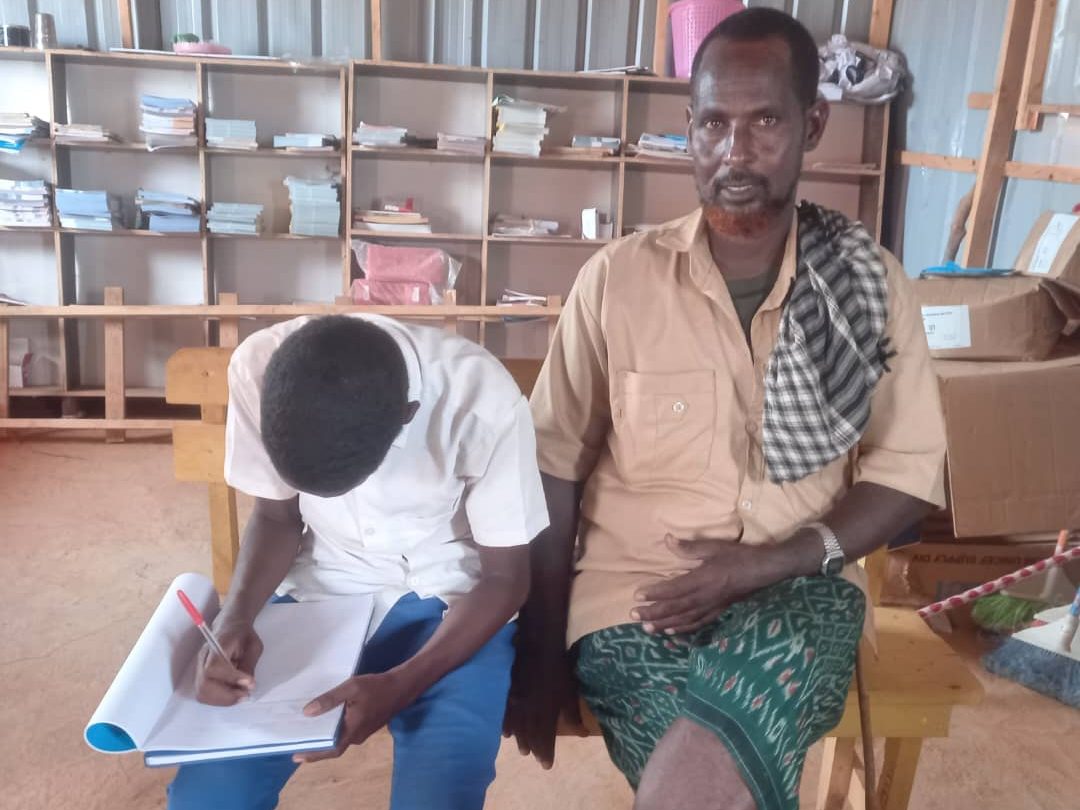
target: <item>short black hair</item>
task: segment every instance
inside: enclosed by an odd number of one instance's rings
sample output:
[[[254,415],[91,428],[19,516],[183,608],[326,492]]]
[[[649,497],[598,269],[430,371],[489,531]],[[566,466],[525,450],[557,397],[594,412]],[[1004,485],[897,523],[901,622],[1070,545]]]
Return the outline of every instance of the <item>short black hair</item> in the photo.
[[[337,494],[358,485],[381,464],[404,423],[408,402],[408,376],[403,354],[388,332],[360,318],[330,315],[310,321],[288,336],[271,356],[265,372],[261,396],[261,436],[268,455],[281,477],[301,491],[314,494]]]
[[[738,42],[752,42],[774,37],[781,39],[787,44],[791,56],[792,81],[796,96],[804,108],[808,108],[817,100],[820,65],[817,47],[811,35],[804,25],[789,14],[765,7],[754,7],[734,14],[726,18],[711,31],[700,44],[693,61],[691,75],[691,95],[696,96],[697,83],[704,55],[710,45],[719,40]]]

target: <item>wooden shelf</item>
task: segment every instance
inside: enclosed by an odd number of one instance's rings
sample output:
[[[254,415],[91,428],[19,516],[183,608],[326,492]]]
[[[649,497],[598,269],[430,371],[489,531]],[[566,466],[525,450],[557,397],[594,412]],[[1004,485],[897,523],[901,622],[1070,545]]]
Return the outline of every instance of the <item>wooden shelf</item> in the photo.
[[[197,155],[197,150],[196,146],[184,147],[173,147],[149,151],[145,143],[127,143],[105,142],[67,142],[56,140],[56,146],[61,149],[68,149],[76,151],[91,151],[137,153],[151,155],[165,155],[169,154],[182,155]]]
[[[288,152],[282,149],[276,149],[268,147],[261,147],[255,150],[248,150],[203,146],[202,151],[208,155],[217,156],[260,158],[316,159],[333,160],[340,160],[341,154],[340,150],[304,153],[296,152]]]
[[[572,237],[542,236],[531,237],[527,236],[498,236],[493,234],[488,236],[488,243],[493,244],[513,244],[551,246],[555,245],[568,246],[601,246],[611,241],[610,239],[600,239],[592,240]]]
[[[350,144],[349,151],[354,158],[370,158],[425,161],[432,160],[482,163],[487,155],[477,155],[451,151],[408,146],[400,147],[367,147],[354,144]]]
[[[63,235],[83,236],[126,237],[183,239],[198,240],[201,236],[199,232],[191,233],[187,232],[173,233],[135,229],[126,229],[122,228],[110,230],[78,229],[60,227],[56,230]]]
[[[483,241],[484,236],[473,234],[447,233],[437,233],[383,232],[352,228],[349,234],[351,238],[376,239],[382,239],[392,241],[425,241],[471,243],[479,243]]]
[[[656,168],[672,171],[691,173],[694,167],[691,160],[676,158],[663,158],[659,157],[635,155],[636,156],[625,156],[621,159],[627,167]]]
[[[39,226],[0,226],[0,233],[13,233],[36,234],[52,234],[56,229],[55,227]]]
[[[66,389],[62,386],[29,386],[29,387],[10,389],[10,396],[24,398],[45,397],[99,398],[105,396],[105,390],[101,388],[86,388]],[[163,399],[165,395],[165,388],[127,387],[125,391],[125,397],[135,399]]]
[[[583,164],[593,167],[617,167],[622,159],[618,156],[583,155],[566,153],[543,153],[538,157],[496,152],[492,152],[491,156],[494,163],[529,166],[534,165],[554,165]]]
[[[355,312],[378,314],[404,318],[500,318],[506,316],[533,316],[558,317],[562,307],[542,307],[519,305],[498,307],[497,314],[492,305],[349,305],[310,303],[304,304],[171,305],[99,305],[33,306],[0,308],[0,318],[14,320],[48,317],[87,319],[191,318],[197,319],[246,318],[292,318],[307,315],[325,315]]]
[[[210,239],[225,239],[259,241],[266,240],[284,240],[288,241],[301,240],[311,240],[340,242],[342,238],[340,234],[336,236],[329,236],[283,233],[277,232],[266,232],[259,234],[248,234],[216,233],[208,230],[207,234]]]

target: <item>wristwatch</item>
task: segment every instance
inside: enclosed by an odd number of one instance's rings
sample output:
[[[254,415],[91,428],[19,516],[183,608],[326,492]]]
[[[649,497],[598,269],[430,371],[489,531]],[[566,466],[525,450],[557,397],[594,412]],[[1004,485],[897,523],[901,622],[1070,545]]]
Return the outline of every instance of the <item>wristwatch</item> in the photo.
[[[805,528],[810,529],[818,533],[822,540],[824,547],[824,554],[820,570],[821,576],[835,576],[841,572],[845,563],[845,555],[836,535],[827,525],[819,522],[807,524]]]

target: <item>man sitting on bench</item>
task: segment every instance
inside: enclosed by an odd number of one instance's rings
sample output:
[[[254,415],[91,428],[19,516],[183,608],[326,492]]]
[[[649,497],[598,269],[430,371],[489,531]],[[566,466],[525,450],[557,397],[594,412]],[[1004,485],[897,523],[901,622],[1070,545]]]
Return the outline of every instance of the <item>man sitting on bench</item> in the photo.
[[[693,65],[687,135],[702,208],[684,218],[610,244],[584,266],[567,303],[531,401],[552,525],[533,545],[533,588],[520,622],[521,641],[507,723],[522,748],[551,763],[556,717],[574,690],[563,644],[571,642],[582,695],[601,726],[611,757],[636,790],[638,809],[795,810],[806,749],[840,721],[866,612],[860,572],[849,564],[889,541],[943,501],[944,428],[921,318],[902,268],[860,225],[822,207],[795,203],[804,154],[818,146],[829,110],[817,94],[818,56],[812,37],[793,17],[759,7],[728,17],[703,41]]]
[[[512,619],[526,597],[529,578],[528,542],[548,525],[528,403],[503,365],[476,344],[434,328],[412,326],[375,316],[300,318],[255,333],[236,350],[229,367],[230,402],[226,430],[226,480],[256,499],[229,592],[214,627],[234,666],[203,655],[198,676],[198,699],[229,706],[247,695],[263,645],[253,630],[253,620],[269,598],[304,600],[356,594],[376,595],[375,622],[355,676],[312,702],[304,711],[317,714],[346,704],[338,748],[330,752],[184,765],[168,789],[171,810],[270,810],[299,762],[338,756],[388,723],[395,744],[392,810],[480,810],[494,771],[514,652]]]

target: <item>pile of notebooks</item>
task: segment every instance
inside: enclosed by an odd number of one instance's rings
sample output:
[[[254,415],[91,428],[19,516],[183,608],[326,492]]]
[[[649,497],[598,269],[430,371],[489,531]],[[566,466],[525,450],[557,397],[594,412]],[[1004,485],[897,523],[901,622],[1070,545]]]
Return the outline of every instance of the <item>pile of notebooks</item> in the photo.
[[[120,140],[117,136],[100,125],[82,124],[56,124],[55,129],[55,138],[58,143],[78,144],[83,143],[103,143],[116,142]]]
[[[140,101],[141,118],[140,129],[144,136],[149,151],[167,148],[183,148],[196,146],[196,105],[189,99],[161,97],[149,94],[143,94]]]
[[[447,151],[467,154],[484,155],[487,147],[487,139],[483,136],[473,136],[438,132],[437,137],[437,143],[436,148],[441,151]]]
[[[48,124],[35,116],[27,113],[7,112],[9,113],[0,113],[0,151],[9,151],[18,152],[30,138],[48,138],[49,134]]]
[[[635,154],[643,156],[690,160],[690,156],[687,152],[687,139],[685,135],[671,134],[665,134],[643,133],[640,137],[636,146],[630,150],[631,154]]]
[[[501,214],[496,214],[491,233],[495,236],[512,237],[533,237],[554,236],[558,235],[559,223],[555,221]]]
[[[118,196],[103,190],[82,190],[57,188],[55,192],[56,207],[61,226],[65,228],[102,231],[118,230],[122,227],[119,219],[120,203]]]
[[[0,179],[0,227],[52,227],[51,184],[43,180],[18,180]]]
[[[200,229],[200,218],[201,206],[199,201],[191,197],[177,193],[153,191],[139,188],[135,200],[137,211],[136,228],[169,233],[198,233]]]
[[[335,152],[339,147],[339,140],[335,136],[313,133],[287,133],[283,135],[275,135],[273,139],[273,147],[288,152]]]
[[[206,144],[210,147],[225,149],[252,151],[258,148],[256,137],[256,123],[252,120],[247,120],[208,118],[205,120],[206,138]]]
[[[499,95],[493,104],[497,111],[497,131],[492,144],[493,152],[537,157],[540,155],[543,139],[549,132],[547,125],[548,116],[563,112],[565,108],[534,102],[517,100],[505,95]]]
[[[432,233],[428,218],[418,211],[362,210],[355,210],[353,214],[353,229],[387,233]]]
[[[619,154],[621,141],[619,137],[580,135],[573,135],[571,142],[571,146],[563,151],[581,154],[599,156],[614,156]]]
[[[288,175],[284,181],[289,193],[291,218],[290,223],[290,233],[301,235],[326,236],[339,236],[341,215],[340,192],[340,178],[335,176],[324,180],[308,180]]]
[[[361,122],[356,128],[353,134],[353,142],[357,145],[371,148],[400,147],[404,146],[408,131],[405,127],[373,125]]]
[[[228,234],[256,235],[261,233],[263,229],[262,215],[264,206],[260,204],[234,203],[215,202],[210,208],[207,217],[207,228],[211,233]]]
[[[547,300],[545,296],[509,289],[505,289],[497,302],[497,306],[530,306],[539,307],[546,306]],[[531,321],[544,318],[542,316],[533,317],[527,316],[504,316],[503,321],[507,323]]]

